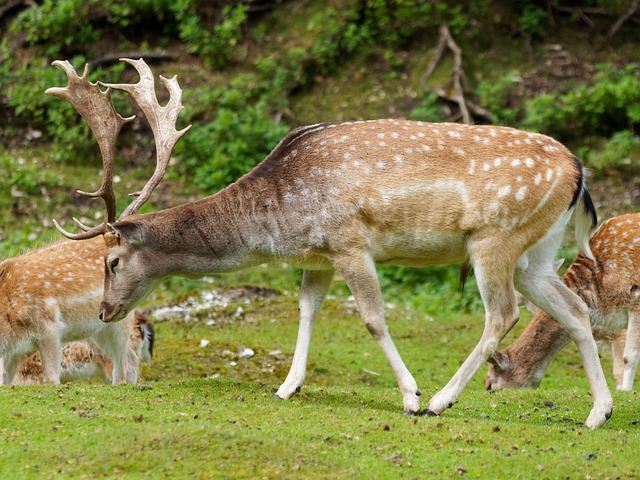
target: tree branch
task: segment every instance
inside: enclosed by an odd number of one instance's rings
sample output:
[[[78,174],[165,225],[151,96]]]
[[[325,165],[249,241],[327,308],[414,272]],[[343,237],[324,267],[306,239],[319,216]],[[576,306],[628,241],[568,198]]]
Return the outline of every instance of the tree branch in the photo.
[[[634,15],[638,8],[640,3],[640,0],[632,0],[627,11],[622,14],[610,28],[607,35],[608,38],[612,38],[618,31],[625,22]]]

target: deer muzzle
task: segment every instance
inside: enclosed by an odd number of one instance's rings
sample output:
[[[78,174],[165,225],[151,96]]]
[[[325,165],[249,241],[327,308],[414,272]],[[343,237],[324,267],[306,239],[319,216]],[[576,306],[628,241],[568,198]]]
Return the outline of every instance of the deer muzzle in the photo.
[[[102,322],[108,323],[120,320],[125,317],[127,312],[122,308],[122,305],[114,306],[102,301],[101,303],[99,317]]]

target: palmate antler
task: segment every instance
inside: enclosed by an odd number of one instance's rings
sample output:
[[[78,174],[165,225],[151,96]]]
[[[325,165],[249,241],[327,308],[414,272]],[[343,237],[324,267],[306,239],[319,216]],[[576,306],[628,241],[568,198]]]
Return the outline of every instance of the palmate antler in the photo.
[[[140,81],[135,84],[117,84],[91,83],[87,78],[87,65],[82,77],[78,77],[74,69],[68,61],[56,61],[52,64],[60,67],[66,72],[69,83],[67,87],[56,87],[47,89],[45,93],[56,96],[68,101],[88,123],[98,143],[103,160],[103,177],[100,189],[92,194],[78,190],[80,194],[94,198],[101,197],[105,203],[105,222],[91,229],[74,218],[75,223],[84,231],[78,234],[73,234],[66,231],[54,220],[55,227],[67,238],[78,240],[91,238],[108,232],[108,224],[116,220],[116,206],[112,183],[116,139],[123,125],[136,117],[123,118],[115,111],[110,96],[110,89],[123,90],[130,94],[144,113],[151,127],[156,143],[156,167],[154,173],[141,191],[131,195],[137,196],[136,200],[125,209],[119,218],[123,218],[133,214],[146,202],[166,172],[172,151],[176,143],[189,129],[190,125],[179,132],[174,128],[177,117],[182,108],[181,100],[182,92],[175,77],[170,79],[160,76],[162,82],[170,93],[170,100],[166,106],[161,106],[156,98],[153,74],[144,60],[120,59],[136,68],[140,76]],[[100,89],[100,85],[107,88],[104,92]]]

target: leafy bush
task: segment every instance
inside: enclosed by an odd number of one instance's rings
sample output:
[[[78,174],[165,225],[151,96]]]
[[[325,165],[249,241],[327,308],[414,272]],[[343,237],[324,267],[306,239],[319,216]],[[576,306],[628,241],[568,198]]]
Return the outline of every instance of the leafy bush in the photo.
[[[176,4],[174,12],[179,22],[178,28],[180,39],[186,43],[190,52],[199,56],[208,67],[221,67],[227,65],[234,57],[239,43],[243,36],[242,29],[247,20],[248,5],[241,3],[237,5],[227,5],[223,7],[220,22],[210,30],[204,25],[194,6],[195,2],[188,0],[184,0]]]
[[[45,54],[50,57],[57,57],[64,48],[79,45],[85,46],[93,44],[97,38],[97,34],[92,24],[89,20],[89,11],[101,3],[97,0],[44,0],[42,4],[24,10],[11,25],[11,31],[15,34],[25,34],[28,42],[32,44],[40,44],[45,45]]]
[[[532,36],[543,37],[546,33],[546,28],[543,21],[547,18],[547,13],[545,9],[535,4],[526,4],[524,7],[519,19],[520,27],[523,32]]]
[[[428,94],[422,99],[418,105],[411,110],[409,117],[414,120],[425,121],[431,121],[435,122],[441,120],[444,115],[444,109],[437,94],[432,92]]]
[[[620,169],[637,168],[640,158],[640,138],[628,130],[623,130],[612,135],[610,139],[606,142],[601,150],[593,150],[586,148],[579,150],[579,154],[589,166],[599,172],[603,172],[609,168]]]
[[[185,104],[196,106],[186,111],[185,121],[194,123],[192,129],[176,146],[175,152],[180,161],[177,167],[179,172],[192,175],[198,187],[210,191],[217,190],[236,180],[263,159],[281,139],[290,128],[285,125],[275,122],[269,118],[268,92],[261,88],[265,87],[254,76],[236,77],[232,85],[213,89],[206,87],[185,92]]]
[[[640,64],[630,64],[615,70],[610,64],[599,65],[592,85],[581,85],[564,94],[547,94],[529,100],[526,105],[526,111],[523,123],[526,128],[552,134],[567,139],[596,134],[608,135],[626,128],[632,128],[640,124]]]
[[[460,267],[456,265],[439,265],[426,268],[413,268],[400,266],[386,265],[379,267],[381,289],[384,293],[385,300],[401,303],[410,308],[416,308],[439,317],[463,313],[477,313],[483,311],[483,305],[475,280],[472,276],[468,277],[464,290],[460,290]]]

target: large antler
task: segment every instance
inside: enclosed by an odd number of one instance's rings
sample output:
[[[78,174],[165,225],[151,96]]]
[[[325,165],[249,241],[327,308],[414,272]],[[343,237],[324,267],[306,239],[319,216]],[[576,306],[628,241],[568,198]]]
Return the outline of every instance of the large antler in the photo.
[[[103,178],[100,188],[95,192],[86,192],[78,190],[80,194],[93,198],[102,197],[105,203],[105,219],[104,223],[93,228],[86,227],[74,217],[74,222],[82,229],[84,233],[73,234],[66,231],[54,220],[55,227],[67,238],[78,240],[94,237],[107,231],[107,223],[115,221],[116,211],[116,203],[112,185],[112,169],[115,156],[116,139],[123,125],[135,117],[124,118],[116,112],[111,101],[109,89],[101,91],[97,83],[92,83],[87,79],[88,69],[86,65],[82,77],[78,76],[72,65],[67,61],[54,61],[53,65],[62,68],[68,76],[68,85],[64,87],[55,87],[47,89],[45,93],[59,97],[69,102],[87,122],[93,133],[99,146],[103,161]]]
[[[175,77],[168,79],[160,75],[160,79],[170,94],[170,99],[166,106],[160,106],[155,93],[155,84],[153,75],[150,69],[143,59],[135,60],[124,58],[120,60],[130,64],[137,70],[140,76],[139,82],[135,84],[102,84],[107,87],[125,91],[131,95],[144,113],[151,128],[156,142],[156,167],[154,173],[142,190],[131,195],[137,196],[136,200],[127,207],[119,218],[124,218],[136,212],[148,199],[165,174],[169,163],[172,151],[177,141],[190,129],[190,125],[180,131],[176,131],[175,124],[178,116],[183,107],[181,103],[182,92]]]
[[[130,64],[138,71],[141,79],[135,84],[107,84],[100,82],[93,84],[87,80],[87,66],[82,77],[78,78],[75,71],[68,61],[55,61],[53,65],[59,66],[65,70],[69,79],[69,85],[64,88],[49,88],[46,93],[68,100],[88,123],[98,142],[103,157],[104,171],[102,185],[98,191],[93,193],[79,192],[84,195],[103,198],[106,205],[106,217],[104,223],[94,228],[88,228],[74,218],[75,223],[84,231],[79,234],[72,234],[62,229],[54,219],[55,227],[67,237],[73,239],[83,239],[95,237],[108,231],[108,223],[115,221],[115,197],[112,186],[112,168],[115,155],[115,142],[122,125],[136,117],[123,118],[115,111],[110,98],[110,89],[123,90],[131,95],[144,113],[151,127],[156,143],[156,167],[154,173],[141,191],[131,194],[138,197],[124,211],[119,218],[121,219],[135,213],[148,199],[165,174],[170,160],[171,153],[177,141],[190,129],[190,125],[180,131],[175,130],[176,119],[183,107],[181,103],[182,92],[175,76],[170,79],[160,76],[162,82],[170,93],[170,99],[166,106],[161,106],[157,100],[153,75],[150,69],[143,59],[135,60],[124,58],[120,60]],[[102,92],[98,85],[106,86],[106,91]]]

